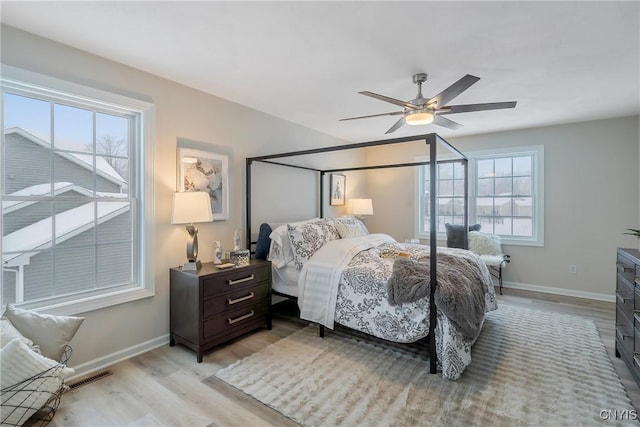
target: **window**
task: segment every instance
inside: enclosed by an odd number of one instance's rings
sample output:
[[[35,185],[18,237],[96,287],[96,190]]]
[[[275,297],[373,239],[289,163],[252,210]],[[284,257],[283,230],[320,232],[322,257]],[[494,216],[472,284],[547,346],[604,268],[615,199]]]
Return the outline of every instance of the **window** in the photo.
[[[151,166],[152,162],[151,128],[153,109],[151,104],[19,70],[12,69],[2,77],[2,119],[4,132],[0,143],[2,219],[0,223],[2,230],[2,267],[0,305],[15,303],[28,308],[44,308],[53,313],[72,314],[153,295],[153,273],[151,252],[152,232]]]
[[[480,223],[484,232],[501,235],[503,243],[539,246],[543,246],[543,146],[497,151],[472,153],[468,155],[469,181],[469,224]],[[464,219],[464,169],[461,162],[440,163],[437,168],[438,184],[436,197],[437,227],[438,233],[445,233],[444,223],[462,224]],[[429,214],[430,165],[420,167],[419,180],[419,208],[418,234],[427,238],[430,229]]]

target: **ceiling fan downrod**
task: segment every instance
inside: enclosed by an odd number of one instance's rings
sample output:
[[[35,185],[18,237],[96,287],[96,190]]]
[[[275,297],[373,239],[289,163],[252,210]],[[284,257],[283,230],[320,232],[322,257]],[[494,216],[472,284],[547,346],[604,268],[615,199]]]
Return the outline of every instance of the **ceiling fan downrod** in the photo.
[[[415,100],[417,101],[421,100],[425,100],[424,99],[422,92],[422,84],[427,81],[427,77],[428,77],[426,73],[418,73],[413,75],[413,83],[418,85],[418,93]]]

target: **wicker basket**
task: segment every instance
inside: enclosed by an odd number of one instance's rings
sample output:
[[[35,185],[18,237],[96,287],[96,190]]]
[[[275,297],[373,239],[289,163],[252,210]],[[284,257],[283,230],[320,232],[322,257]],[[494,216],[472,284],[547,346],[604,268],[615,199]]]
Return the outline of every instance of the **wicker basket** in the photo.
[[[59,364],[19,383],[7,387],[0,390],[0,395],[2,410],[2,415],[1,424],[4,426],[46,426],[53,418],[59,406],[61,395],[68,390],[63,380],[60,387],[50,397],[43,406],[36,408],[36,412],[31,415],[28,419],[19,419],[17,424],[8,421],[11,416],[17,411],[23,412],[24,409],[31,409],[31,406],[20,404],[7,404],[19,393],[27,392],[36,393],[42,393],[37,387],[48,378],[59,377],[62,370],[65,366],[71,356],[72,351],[71,347],[67,345],[62,358]],[[22,403],[29,399],[27,397]]]

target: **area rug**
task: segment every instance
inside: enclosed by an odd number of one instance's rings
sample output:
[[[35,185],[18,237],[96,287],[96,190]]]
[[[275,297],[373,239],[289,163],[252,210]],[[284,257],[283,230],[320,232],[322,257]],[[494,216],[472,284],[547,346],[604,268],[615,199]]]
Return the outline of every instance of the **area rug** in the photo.
[[[303,426],[411,426],[432,425],[523,426],[636,425],[636,414],[608,356],[593,322],[580,317],[550,313],[503,305],[496,311],[488,314],[481,335],[472,349],[472,363],[458,381],[450,381],[428,373],[428,356],[381,342],[354,337],[344,332],[328,331],[324,339],[318,337],[316,327],[309,326],[217,372],[215,376]]]

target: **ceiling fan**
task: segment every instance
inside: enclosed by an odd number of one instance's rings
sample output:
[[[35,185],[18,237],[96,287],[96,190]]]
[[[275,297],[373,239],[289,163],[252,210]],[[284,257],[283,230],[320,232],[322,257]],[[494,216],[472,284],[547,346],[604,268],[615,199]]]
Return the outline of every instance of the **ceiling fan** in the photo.
[[[427,79],[427,73],[418,73],[413,76],[413,82],[418,85],[418,93],[415,99],[404,101],[367,91],[363,91],[358,93],[403,107],[403,111],[385,113],[340,119],[342,121],[384,116],[403,115],[385,134],[389,134],[395,131],[405,124],[412,125],[423,125],[431,123],[455,130],[463,126],[452,120],[442,117],[443,115],[490,110],[512,108],[516,107],[516,101],[460,105],[446,105],[452,100],[478,81],[480,78],[468,74],[432,98],[426,99],[422,93],[422,85]]]

